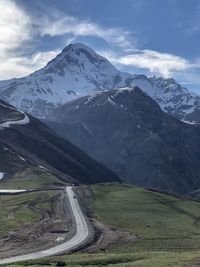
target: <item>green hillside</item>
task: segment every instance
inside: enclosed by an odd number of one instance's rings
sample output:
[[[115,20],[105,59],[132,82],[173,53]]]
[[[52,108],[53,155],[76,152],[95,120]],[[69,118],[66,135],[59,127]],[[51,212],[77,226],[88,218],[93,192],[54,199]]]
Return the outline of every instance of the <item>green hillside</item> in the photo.
[[[91,211],[95,217],[113,230],[118,229],[127,230],[130,234],[136,234],[137,239],[132,241],[122,240],[119,242],[115,242],[106,247],[106,253],[88,253],[84,252],[75,253],[71,255],[65,255],[44,259],[8,265],[14,267],[31,266],[35,267],[44,266],[57,266],[58,261],[63,261],[68,266],[78,267],[82,266],[93,267],[97,266],[122,267],[175,267],[186,267],[199,266],[195,264],[200,262],[200,227],[199,223],[200,209],[200,203],[188,200],[166,195],[136,187],[126,185],[112,184],[102,184],[88,187],[92,192]],[[88,190],[87,186],[82,188]]]
[[[200,215],[200,203],[183,199],[146,190],[142,188],[125,185],[96,185],[92,187],[94,194],[94,200],[92,207],[96,217],[101,221],[108,225],[130,230],[130,232],[138,234],[138,241],[131,243],[118,244],[114,244],[108,249],[111,251],[127,251],[131,252],[142,251],[181,251],[196,250],[200,249],[200,223],[199,219]]]

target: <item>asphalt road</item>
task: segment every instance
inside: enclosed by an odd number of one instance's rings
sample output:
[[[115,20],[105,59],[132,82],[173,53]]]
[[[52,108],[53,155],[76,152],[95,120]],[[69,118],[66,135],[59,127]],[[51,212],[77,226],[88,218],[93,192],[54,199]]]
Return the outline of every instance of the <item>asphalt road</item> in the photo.
[[[57,255],[63,252],[68,253],[77,248],[86,242],[89,236],[89,231],[87,223],[79,205],[77,198],[74,198],[74,194],[73,189],[72,187],[66,187],[66,189],[72,210],[73,215],[75,219],[76,227],[76,234],[69,240],[61,244],[46,250],[31,253],[24,255],[16,256],[0,260],[0,264],[4,264],[35,259],[43,258],[48,256]]]
[[[7,121],[2,123],[0,123],[0,129],[8,128],[12,125],[21,125],[28,124],[30,121],[28,116],[23,112],[11,107],[9,107],[1,103],[0,104],[0,105],[13,110],[16,111],[20,112],[23,116],[24,114],[24,118],[20,120],[11,121]]]

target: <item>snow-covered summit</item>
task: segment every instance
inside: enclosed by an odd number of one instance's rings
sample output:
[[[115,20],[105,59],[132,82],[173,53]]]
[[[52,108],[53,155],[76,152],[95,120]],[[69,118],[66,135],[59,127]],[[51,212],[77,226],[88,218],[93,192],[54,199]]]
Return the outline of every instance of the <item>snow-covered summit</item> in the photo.
[[[125,85],[127,80],[130,75],[125,73],[122,73],[118,70],[107,60],[85,45],[81,44],[71,44],[64,48],[63,51],[52,60],[43,68],[26,77],[14,80],[4,86],[5,82],[0,89],[0,97],[4,100],[21,109],[38,117],[44,117],[48,112],[50,110],[54,108],[78,97],[88,94],[96,90],[101,90],[120,87]]]
[[[106,59],[98,54],[86,45],[77,43],[78,44],[71,44],[66,47],[52,60],[43,68],[33,73],[26,77],[18,79],[13,79],[9,81],[0,81],[0,98],[10,103],[23,111],[28,112],[37,117],[46,117],[48,112],[69,101],[92,93],[96,91],[101,91],[126,87],[137,86],[158,102],[163,110],[183,120],[193,122],[200,122],[200,96],[190,92],[179,84],[173,79],[165,79],[161,77],[157,78],[155,77],[149,78],[142,74],[138,75],[134,75],[122,72],[118,70]]]
[[[44,68],[32,74],[31,76],[36,76],[51,74],[55,74],[63,77],[69,72],[75,72],[75,73],[79,72],[89,74],[90,71],[95,73],[95,68],[104,74],[107,72],[107,75],[116,75],[116,72],[119,72],[108,60],[101,56],[96,53],[95,51],[83,44],[71,44],[63,49],[62,52],[49,62],[47,64]]]
[[[190,91],[184,87],[179,84],[172,78],[165,79],[161,77],[157,78],[155,77],[148,78],[144,75],[140,75],[134,78],[131,84],[139,87],[150,96],[159,104],[163,111],[167,112],[182,120],[195,121],[199,123],[200,121],[200,96]]]

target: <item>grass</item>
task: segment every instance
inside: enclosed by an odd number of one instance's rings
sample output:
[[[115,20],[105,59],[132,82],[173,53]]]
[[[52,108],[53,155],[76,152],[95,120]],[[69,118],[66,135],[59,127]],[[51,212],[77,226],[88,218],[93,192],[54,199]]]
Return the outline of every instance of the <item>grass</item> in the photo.
[[[121,248],[116,244],[109,249],[112,251],[119,251],[119,250],[128,252],[147,251],[181,251],[196,250],[200,249],[200,226],[199,222],[200,210],[200,203],[158,193],[145,190],[145,189],[137,187],[122,185],[114,185],[110,186],[106,185],[96,185],[91,187],[94,193],[94,201],[92,207],[96,217],[101,221],[108,225],[128,230],[140,236],[136,243],[125,243]]]
[[[56,193],[52,191],[49,192],[45,191],[45,193],[37,192],[25,194],[15,195],[0,195],[0,238],[1,238],[11,231],[14,231],[26,224],[30,224],[40,221],[42,218],[42,214],[40,213],[35,210],[31,209],[30,204],[34,202],[36,202],[36,206],[36,207],[40,205],[37,201],[41,198],[41,194],[43,194],[43,210],[45,210],[45,205],[47,202],[47,212],[49,212],[50,208],[49,199],[51,199]],[[44,200],[44,196],[45,194],[45,198]]]
[[[8,265],[14,267],[18,267],[31,266],[35,267],[44,266],[56,266],[56,261],[64,261],[67,266],[76,267],[84,266],[91,267],[105,266],[112,267],[169,267],[189,267],[193,263],[198,262],[200,258],[200,227],[199,223],[200,209],[200,203],[158,193],[149,191],[141,188],[126,185],[110,184],[104,184],[91,186],[94,198],[91,208],[96,218],[106,224],[113,228],[127,229],[130,233],[134,233],[138,235],[138,240],[134,242],[123,241],[117,242],[106,249],[106,253],[96,253],[92,254],[82,253],[76,253],[66,256],[60,256]]]
[[[0,188],[3,189],[7,189],[7,188],[11,189],[25,188],[29,188],[33,189],[36,188],[48,187],[53,185],[57,186],[61,186],[66,184],[55,176],[46,170],[38,167],[27,167],[17,172],[11,177],[4,179],[0,182]]]
[[[55,267],[57,262],[61,261],[65,262],[67,267],[79,267],[83,266],[92,267],[100,267],[104,266],[113,267],[176,267],[182,267],[191,266],[190,263],[195,260],[199,257],[199,253],[195,252],[193,254],[186,252],[181,252],[177,253],[171,252],[146,252],[142,253],[125,253],[121,254],[111,253],[102,254],[100,253],[96,254],[92,254],[78,253],[66,256],[60,256],[48,258],[47,259],[30,261],[17,264],[12,264],[8,266],[12,267],[32,267],[51,266]]]

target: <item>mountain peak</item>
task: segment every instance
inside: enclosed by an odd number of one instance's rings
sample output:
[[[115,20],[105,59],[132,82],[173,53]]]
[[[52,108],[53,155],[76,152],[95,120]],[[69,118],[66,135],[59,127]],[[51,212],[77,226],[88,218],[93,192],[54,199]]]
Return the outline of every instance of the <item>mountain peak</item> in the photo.
[[[75,44],[71,44],[67,46],[53,59],[43,68],[26,77],[16,80],[15,83],[11,83],[4,87],[0,94],[1,98],[23,110],[31,113],[37,117],[43,117],[52,109],[69,101],[81,96],[86,95],[95,91],[117,88],[126,86],[132,76],[131,74],[123,73],[118,70],[106,59],[95,52],[94,50],[83,44],[77,43]],[[20,89],[20,95],[18,92]]]
[[[87,51],[92,54],[97,55],[97,54],[93,49],[86,45],[82,43],[74,43],[67,45],[62,51],[62,53],[74,52],[75,50],[75,52],[79,50],[83,50]]]
[[[46,65],[48,65],[56,61],[68,61],[68,63],[69,63],[74,60],[78,60],[79,62],[88,61],[88,60],[92,63],[94,64],[96,62],[106,62],[106,63],[111,65],[108,61],[108,60],[98,54],[91,48],[84,44],[80,43],[73,43],[75,44],[70,44],[63,49],[61,53],[56,56],[56,58],[55,58]]]
[[[49,62],[44,69],[45,69],[45,73],[56,73],[59,75],[64,76],[65,72],[68,71],[73,71],[77,73],[82,72],[88,72],[86,73],[93,71],[93,73],[97,69],[103,70],[108,69],[113,72],[117,71],[113,65],[106,59],[98,54],[91,48],[81,43],[77,43],[73,44],[70,44],[63,49],[61,53],[57,55],[54,59]]]

